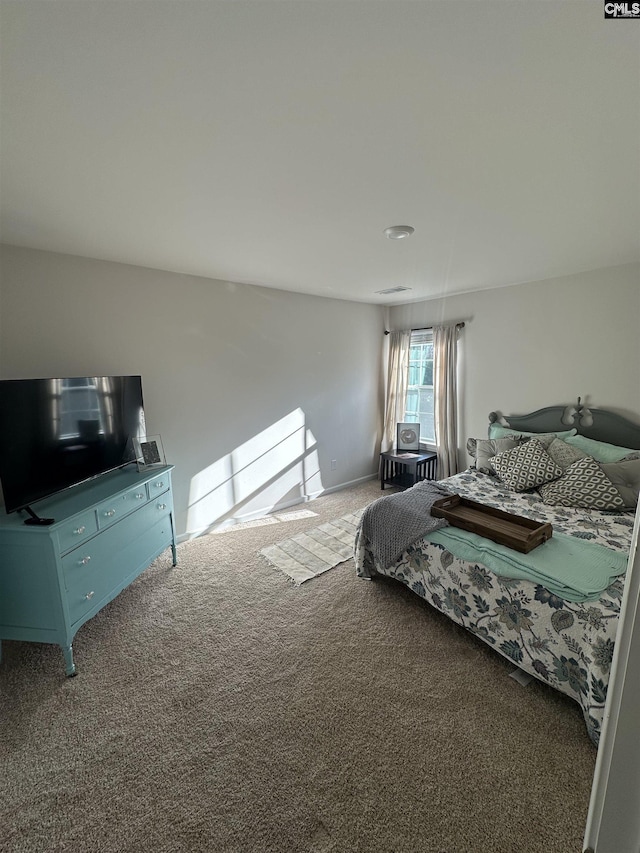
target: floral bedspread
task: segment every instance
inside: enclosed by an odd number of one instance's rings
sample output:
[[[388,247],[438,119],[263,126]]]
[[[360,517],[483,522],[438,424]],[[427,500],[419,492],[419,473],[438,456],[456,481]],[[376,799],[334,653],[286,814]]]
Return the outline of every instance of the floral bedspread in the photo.
[[[436,608],[475,634],[523,670],[576,700],[582,708],[589,735],[595,744],[599,742],[625,576],[618,577],[597,600],[578,603],[568,601],[531,582],[498,576],[483,566],[458,559],[442,546],[423,539],[404,552],[394,565],[386,569],[376,565],[363,543],[357,539],[355,549],[357,575],[367,577],[383,574],[399,580]],[[452,492],[488,505],[540,521],[549,521],[556,531],[595,542],[617,551],[629,552],[634,521],[634,512],[614,513],[549,506],[542,504],[536,492],[522,494],[507,490],[489,476],[471,470],[440,482]]]

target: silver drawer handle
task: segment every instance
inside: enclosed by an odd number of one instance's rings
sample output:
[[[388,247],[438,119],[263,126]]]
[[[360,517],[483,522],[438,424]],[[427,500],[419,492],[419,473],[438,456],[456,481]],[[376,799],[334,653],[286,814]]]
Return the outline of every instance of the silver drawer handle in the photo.
[[[96,591],[90,591],[85,596],[84,595],[85,599],[89,600],[94,596],[95,592]]]
[[[142,499],[145,498],[145,494],[141,493],[138,493],[134,496],[138,499]]]
[[[88,555],[78,561],[80,566],[81,565],[85,565],[89,563],[92,557],[88,556]]]
[[[157,509],[162,510],[163,510],[166,508],[166,504],[162,503],[163,504],[157,504]]]
[[[106,517],[111,517],[115,515],[116,513],[116,511],[112,509],[108,511],[103,512]]]
[[[85,532],[85,526],[80,526],[80,527],[74,530],[74,534],[76,535],[80,535]]]
[[[154,483],[154,486],[158,488],[163,487],[164,483],[163,481],[158,481]]]

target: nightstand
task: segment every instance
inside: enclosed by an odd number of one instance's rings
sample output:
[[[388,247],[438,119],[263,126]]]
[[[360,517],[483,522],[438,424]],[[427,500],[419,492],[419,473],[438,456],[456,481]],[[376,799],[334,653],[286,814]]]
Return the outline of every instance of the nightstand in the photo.
[[[387,485],[392,485],[402,488],[408,488],[422,480],[435,480],[437,468],[437,454],[433,452],[400,452],[394,450],[380,453],[380,470],[381,490]]]

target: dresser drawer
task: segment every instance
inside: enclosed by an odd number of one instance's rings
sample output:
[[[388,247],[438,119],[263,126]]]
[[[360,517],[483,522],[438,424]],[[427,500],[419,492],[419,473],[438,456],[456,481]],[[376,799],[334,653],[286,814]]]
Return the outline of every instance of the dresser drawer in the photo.
[[[139,538],[142,531],[153,525],[165,515],[169,515],[169,508],[159,509],[157,505],[163,502],[157,500],[144,505],[124,518],[116,522],[89,541],[66,554],[61,560],[66,590],[70,591],[77,587],[93,588],[92,583],[99,584],[104,574],[104,569],[126,549],[131,542]]]
[[[169,477],[167,473],[165,473],[151,480],[146,484],[148,489],[150,499],[165,492],[169,489],[170,483]]]
[[[64,523],[57,532],[58,546],[58,552],[62,554],[76,547],[97,532],[98,528],[94,510],[89,510],[76,516]]]
[[[83,564],[82,549],[77,552],[78,559],[67,563],[65,567],[65,579],[70,621],[72,625],[80,620],[97,605],[101,607],[121,590],[166,547],[172,543],[172,528],[170,516],[166,514],[158,517],[155,524],[125,542],[111,535],[117,533],[117,528],[108,531],[99,538],[108,537],[113,539],[107,553],[100,549],[96,549],[93,555],[87,554],[91,559]]]
[[[142,484],[117,495],[110,499],[98,505],[96,509],[97,521],[99,529],[103,529],[110,526],[114,523],[146,503],[148,499],[146,484]]]
[[[171,511],[169,496],[165,494],[166,495],[160,495],[150,502],[150,509],[152,513],[152,517],[155,519],[167,514]]]
[[[118,536],[112,535],[116,533],[115,529],[106,532],[64,556],[62,560],[62,566],[65,586],[68,593],[81,593],[83,597],[88,594],[88,600],[95,596],[100,597],[103,592],[107,591],[112,582],[105,570],[122,547]]]

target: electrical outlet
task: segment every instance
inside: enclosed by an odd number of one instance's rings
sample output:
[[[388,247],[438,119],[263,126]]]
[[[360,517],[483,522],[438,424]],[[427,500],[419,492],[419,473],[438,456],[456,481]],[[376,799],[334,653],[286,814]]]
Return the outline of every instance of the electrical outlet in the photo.
[[[334,471],[336,470],[337,466],[337,460],[333,459],[335,460],[331,460],[331,470]]]

